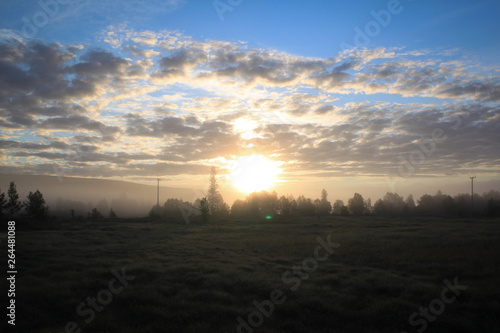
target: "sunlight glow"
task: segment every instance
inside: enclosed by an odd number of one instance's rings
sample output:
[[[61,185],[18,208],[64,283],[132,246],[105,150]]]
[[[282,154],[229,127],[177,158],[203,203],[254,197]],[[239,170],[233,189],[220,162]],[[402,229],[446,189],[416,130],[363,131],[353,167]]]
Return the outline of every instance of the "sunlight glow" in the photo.
[[[257,191],[268,190],[277,180],[277,176],[281,170],[277,167],[275,162],[270,161],[261,155],[251,155],[249,156],[243,156],[233,162],[233,165],[230,167],[231,171],[230,178],[233,184],[242,192],[249,193]]]
[[[253,131],[253,130],[258,127],[258,123],[256,121],[243,117],[245,118],[239,118],[234,121],[233,125],[236,132],[240,133],[241,138],[246,139],[244,140],[249,140],[253,138],[259,137],[260,136]]]

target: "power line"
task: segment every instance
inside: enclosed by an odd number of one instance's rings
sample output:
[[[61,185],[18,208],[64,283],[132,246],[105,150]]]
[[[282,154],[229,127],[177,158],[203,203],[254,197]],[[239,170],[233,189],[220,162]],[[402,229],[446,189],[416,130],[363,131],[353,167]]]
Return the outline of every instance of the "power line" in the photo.
[[[159,184],[161,179],[159,178],[157,178],[157,207],[159,207]]]
[[[474,212],[473,199],[473,194],[474,196],[473,189],[473,182],[476,177],[477,176],[472,176],[471,178],[470,176],[471,182],[471,212],[472,216]]]

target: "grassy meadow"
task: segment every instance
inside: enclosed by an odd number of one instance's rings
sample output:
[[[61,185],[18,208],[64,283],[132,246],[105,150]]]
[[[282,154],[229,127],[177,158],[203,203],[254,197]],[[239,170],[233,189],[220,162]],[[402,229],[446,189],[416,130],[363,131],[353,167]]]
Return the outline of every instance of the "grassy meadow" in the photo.
[[[283,290],[284,303],[275,305],[271,315],[264,317],[261,326],[250,328],[255,332],[417,332],[423,325],[410,326],[408,317],[441,296],[445,279],[468,287],[426,326],[425,332],[500,332],[500,288],[499,284],[500,221],[487,219],[348,217],[279,218],[256,220],[220,220],[207,223],[142,219],[123,219],[82,222],[64,222],[43,226],[39,223],[18,221],[16,233],[16,263],[18,267],[16,290],[17,315],[16,328],[21,332],[64,333],[66,324],[73,321],[82,332],[222,332],[237,332],[239,316],[247,322],[249,314],[258,310],[253,303],[270,299],[270,293],[275,289]],[[293,283],[283,283],[283,274],[313,255],[319,237],[326,240],[328,234],[340,246],[301,281],[297,290],[291,290]],[[135,278],[95,314],[95,318],[87,323],[88,315],[77,314],[77,307],[89,297],[95,298],[100,290],[108,290],[113,268],[119,272],[123,269]]]

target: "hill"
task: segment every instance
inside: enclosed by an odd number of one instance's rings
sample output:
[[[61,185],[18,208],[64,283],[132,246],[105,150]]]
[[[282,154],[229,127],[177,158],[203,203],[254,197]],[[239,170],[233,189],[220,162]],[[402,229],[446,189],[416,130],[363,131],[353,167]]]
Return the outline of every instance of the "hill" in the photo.
[[[11,181],[15,182],[21,199],[24,200],[29,192],[38,189],[42,192],[47,203],[51,209],[51,213],[69,212],[70,206],[69,202],[78,202],[84,205],[89,210],[97,205],[103,199],[122,217],[144,216],[156,202],[157,196],[157,188],[153,185],[148,185],[124,181],[87,178],[67,177],[59,178],[55,176],[9,174],[0,174],[0,189],[6,192]],[[192,202],[198,198],[205,190],[200,190],[160,186],[160,203],[169,198],[180,198]]]

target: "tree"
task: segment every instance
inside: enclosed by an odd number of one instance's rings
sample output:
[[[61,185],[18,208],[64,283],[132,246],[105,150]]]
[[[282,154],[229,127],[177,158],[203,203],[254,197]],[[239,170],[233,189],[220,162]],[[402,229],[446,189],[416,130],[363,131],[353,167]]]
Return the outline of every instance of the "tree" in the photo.
[[[297,211],[299,215],[306,216],[314,216],[315,214],[316,208],[314,204],[310,198],[306,198],[302,195],[300,195],[297,199]]]
[[[388,214],[388,210],[384,201],[385,200],[379,199],[375,202],[374,207],[374,213],[377,215],[386,215]]]
[[[405,201],[408,212],[408,213],[412,214],[414,211],[416,206],[415,203],[414,199],[412,195],[413,194],[409,194]]]
[[[323,188],[321,195],[321,199],[318,206],[318,216],[320,216],[329,215],[332,209],[332,205],[331,204],[327,199],[328,194],[326,190],[324,189]]]
[[[246,217],[248,214],[248,208],[246,202],[240,199],[236,199],[231,207],[231,215],[237,217]]]
[[[355,193],[353,197],[348,200],[348,207],[350,212],[354,215],[361,215],[364,213],[365,207],[365,203],[363,198],[359,193]]]
[[[88,213],[88,217],[93,220],[102,219],[103,217],[102,213],[96,208],[94,208]]]
[[[0,218],[4,217],[3,216],[3,211],[6,207],[6,205],[7,201],[5,197],[5,193],[0,193]]]
[[[408,212],[407,204],[404,201],[402,197],[395,193],[387,192],[382,200],[378,200],[375,205],[375,211],[377,215],[401,215]]]
[[[217,175],[215,167],[211,167],[210,183],[206,199],[207,199],[208,208],[209,208],[210,215],[216,216],[227,215],[229,212],[229,207],[224,201],[219,191],[219,187],[216,176]]]
[[[291,203],[289,199],[283,195],[278,199],[278,205],[277,209],[279,214],[282,215],[291,215]]]
[[[434,199],[431,195],[425,194],[420,197],[420,199],[416,202],[418,203],[417,210],[420,214],[433,214],[435,205],[434,203]]]
[[[365,200],[365,213],[370,214],[372,214],[373,210],[371,199],[372,198],[367,198],[369,199]]]
[[[21,210],[22,206],[22,205],[19,200],[19,194],[18,194],[16,186],[14,182],[11,182],[8,191],[8,200],[6,205],[5,206],[8,214],[11,219],[14,216]]]
[[[24,204],[25,209],[28,214],[32,217],[37,220],[43,220],[47,219],[48,215],[48,207],[45,206],[45,200],[41,192],[37,189],[34,193],[30,191]]]
[[[109,218],[115,219],[116,217],[117,219],[117,214],[115,212],[111,207],[109,213]]]
[[[200,209],[203,221],[203,222],[207,222],[208,221],[209,213],[209,208],[208,201],[206,197],[205,197],[201,199],[200,204]]]
[[[344,204],[345,203],[341,200],[336,200],[333,205],[333,214],[340,215],[343,207],[345,207]]]

